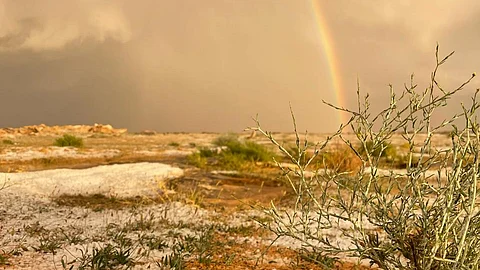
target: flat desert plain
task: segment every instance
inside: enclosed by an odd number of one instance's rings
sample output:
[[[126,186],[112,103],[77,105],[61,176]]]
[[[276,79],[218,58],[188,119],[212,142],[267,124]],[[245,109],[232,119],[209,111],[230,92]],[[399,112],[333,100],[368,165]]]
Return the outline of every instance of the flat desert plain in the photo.
[[[321,265],[302,258],[297,252],[302,244],[291,239],[279,239],[270,247],[274,235],[257,224],[268,221],[261,208],[273,202],[282,207],[290,208],[293,197],[291,191],[273,162],[257,162],[254,167],[240,171],[210,166],[200,166],[189,157],[203,149],[223,150],[212,143],[224,134],[210,133],[159,133],[148,131],[136,134],[99,125],[52,127],[43,125],[0,130],[0,241],[0,268],[9,269],[250,269],[323,269]],[[65,134],[71,134],[83,140],[83,147],[66,147],[54,146],[55,140]],[[239,140],[248,140],[275,150],[268,139],[259,135],[252,137],[250,132],[237,133]],[[287,145],[294,145],[295,135],[288,133],[275,133],[277,140]],[[363,268],[347,258],[334,266],[341,269]],[[434,137],[434,145],[439,148],[448,146],[449,138],[443,134]],[[313,144],[324,141],[328,134],[309,134],[309,141]],[[400,135],[391,139],[392,144],[401,149],[404,142]]]

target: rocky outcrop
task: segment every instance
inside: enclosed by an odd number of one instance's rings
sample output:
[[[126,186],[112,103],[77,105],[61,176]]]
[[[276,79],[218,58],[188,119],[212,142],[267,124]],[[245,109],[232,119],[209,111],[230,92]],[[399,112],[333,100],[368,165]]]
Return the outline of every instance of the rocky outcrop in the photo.
[[[25,126],[17,128],[0,128],[0,136],[5,135],[33,135],[31,136],[40,135],[59,135],[68,133],[77,134],[99,133],[108,134],[122,134],[127,132],[127,129],[116,129],[109,125],[105,125],[96,123],[92,126],[86,125],[77,125],[55,126],[48,126],[44,124],[28,126]]]
[[[127,131],[127,129],[115,129],[110,125],[109,124],[105,125],[95,123],[88,131],[92,133],[100,133],[115,134],[119,134],[126,133]]]

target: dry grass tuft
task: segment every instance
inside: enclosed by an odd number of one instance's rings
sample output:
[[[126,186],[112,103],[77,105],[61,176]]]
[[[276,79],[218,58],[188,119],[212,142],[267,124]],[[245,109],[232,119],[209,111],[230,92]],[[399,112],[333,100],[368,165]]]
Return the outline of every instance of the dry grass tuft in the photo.
[[[353,150],[348,147],[344,145],[335,145],[328,150],[319,155],[324,168],[331,170],[337,173],[347,173],[353,175],[359,172],[362,163],[359,157],[355,154]]]

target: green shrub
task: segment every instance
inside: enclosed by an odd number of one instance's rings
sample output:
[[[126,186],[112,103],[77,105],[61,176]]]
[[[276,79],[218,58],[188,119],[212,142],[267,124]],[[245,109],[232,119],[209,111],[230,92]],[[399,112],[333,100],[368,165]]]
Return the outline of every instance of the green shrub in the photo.
[[[213,142],[214,145],[219,146],[226,146],[239,143],[239,140],[237,135],[232,133],[228,133],[230,134],[223,135],[216,138]]]
[[[79,137],[77,137],[73,135],[66,134],[62,136],[64,137],[57,138],[54,143],[54,146],[65,147],[69,146],[76,147],[83,147],[83,139]]]
[[[4,139],[3,141],[2,139],[2,143],[6,145],[14,145],[14,142],[12,140],[8,139]]]
[[[274,153],[266,147],[257,143],[250,141],[240,141],[236,135],[231,134],[218,137],[213,143],[220,148],[218,150],[204,147],[199,148],[199,152],[193,154],[188,157],[189,163],[200,168],[205,168],[208,166],[231,170],[245,170],[253,167],[256,162],[269,162],[273,161]]]
[[[187,161],[190,165],[203,169],[207,167],[208,163],[208,159],[205,157],[201,155],[202,154],[198,152],[187,156]]]
[[[9,258],[8,254],[6,254],[2,252],[1,254],[0,252],[0,266],[10,266],[11,264],[8,259]]]
[[[244,156],[238,155],[231,152],[225,152],[218,156],[219,157],[218,161],[216,165],[221,168],[223,169],[230,170],[247,170],[253,166],[253,165],[250,160],[246,160]]]
[[[178,147],[181,145],[179,143],[175,142],[171,142],[167,145],[170,146],[174,147]]]
[[[215,145],[222,147],[227,147],[219,154],[226,155],[231,155],[238,156],[238,160],[257,162],[270,162],[274,156],[273,152],[266,147],[255,142],[251,141],[240,141],[236,135],[229,134],[229,135],[218,137],[214,142]]]
[[[218,153],[209,148],[205,147],[200,147],[199,150],[199,154],[200,156],[205,158],[209,158],[213,157],[218,154]]]

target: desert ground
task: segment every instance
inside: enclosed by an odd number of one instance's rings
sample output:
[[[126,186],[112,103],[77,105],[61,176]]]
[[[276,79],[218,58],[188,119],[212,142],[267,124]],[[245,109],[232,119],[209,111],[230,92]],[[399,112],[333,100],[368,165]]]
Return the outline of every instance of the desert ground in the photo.
[[[0,129],[0,265],[2,269],[262,269],[323,269],[321,265],[303,258],[297,251],[301,246],[299,242],[288,239],[280,239],[270,246],[275,235],[257,224],[268,221],[261,209],[272,201],[283,207],[289,207],[292,200],[291,191],[282,179],[280,172],[273,162],[257,162],[254,167],[241,171],[210,166],[198,166],[190,157],[201,149],[217,149],[213,142],[223,134],[212,133],[158,133],[151,131],[133,133],[107,125],[51,127],[41,125],[19,128]],[[55,140],[65,134],[71,134],[83,140],[83,147],[66,147],[54,146]],[[237,133],[239,140],[248,140],[275,150],[267,139],[258,135],[252,138],[250,132]],[[348,258],[336,264],[336,268],[344,269],[368,267]],[[294,144],[295,136],[289,133],[275,133],[277,140],[286,144]],[[448,145],[448,135],[434,136],[433,144],[439,149]],[[309,141],[313,144],[324,141],[329,134],[309,134]],[[404,142],[400,135],[392,138],[392,144],[401,149]]]

